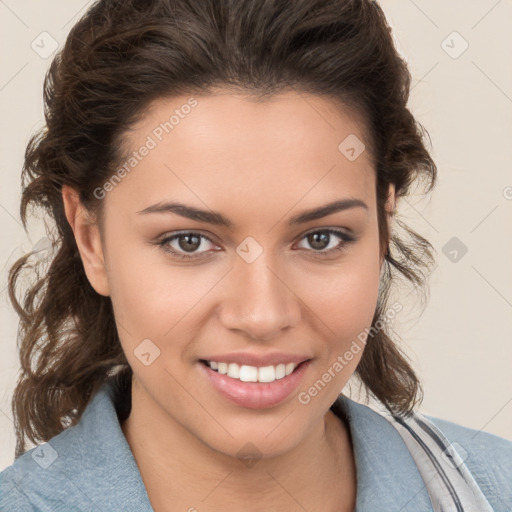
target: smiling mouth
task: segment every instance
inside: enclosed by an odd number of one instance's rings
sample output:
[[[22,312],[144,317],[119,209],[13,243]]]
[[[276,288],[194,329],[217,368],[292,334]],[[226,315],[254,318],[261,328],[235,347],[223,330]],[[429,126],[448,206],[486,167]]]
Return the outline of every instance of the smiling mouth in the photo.
[[[246,365],[240,365],[236,363],[231,363],[203,360],[199,361],[214,371],[238,381],[245,382],[249,382],[270,383],[288,376],[296,370],[302,363],[296,364],[291,362],[286,364],[282,363],[277,365],[272,365],[261,367]]]

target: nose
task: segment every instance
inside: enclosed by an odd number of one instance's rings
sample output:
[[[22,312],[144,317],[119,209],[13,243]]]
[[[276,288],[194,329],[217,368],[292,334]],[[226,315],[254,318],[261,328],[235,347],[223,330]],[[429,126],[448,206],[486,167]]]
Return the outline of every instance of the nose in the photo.
[[[288,329],[298,324],[301,314],[300,301],[293,291],[293,283],[288,282],[284,273],[273,268],[274,266],[264,251],[254,262],[248,263],[241,258],[236,261],[229,277],[229,288],[220,308],[220,321],[226,329],[238,331],[255,340],[266,341],[279,337],[284,329]]]

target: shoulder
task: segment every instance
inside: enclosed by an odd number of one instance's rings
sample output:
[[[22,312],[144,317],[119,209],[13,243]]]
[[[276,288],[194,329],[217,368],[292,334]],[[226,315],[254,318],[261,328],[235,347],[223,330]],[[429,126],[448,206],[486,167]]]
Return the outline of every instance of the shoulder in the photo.
[[[386,471],[379,471],[378,480],[385,480],[388,473],[393,476],[386,481],[386,488],[380,496],[392,493],[399,499],[413,488],[414,494],[410,502],[417,505],[418,495],[428,502],[442,503],[446,510],[452,510],[453,504],[464,503],[464,507],[456,510],[473,510],[476,503],[478,510],[492,510],[496,512],[510,512],[512,503],[512,441],[480,430],[475,430],[453,422],[422,413],[417,412],[406,418],[392,416],[385,408],[377,405],[370,407],[344,398],[339,405],[345,405],[351,419],[351,431],[355,440],[356,458],[369,461],[361,466],[379,466]],[[397,480],[407,484],[395,490]],[[417,493],[418,481],[423,490]],[[372,486],[380,484],[373,478]],[[379,509],[377,504],[373,509]]]
[[[19,486],[21,479],[15,468],[12,465],[0,472],[0,510],[10,510],[20,512],[31,512],[34,510],[31,504]]]
[[[0,510],[17,510],[58,511],[80,510],[79,506],[83,505],[84,499],[80,492],[82,473],[89,470],[87,457],[94,456],[94,460],[98,460],[98,450],[94,445],[95,437],[87,432],[87,424],[81,421],[76,425],[67,428],[47,441],[29,449],[14,460],[12,464],[0,473]],[[89,472],[91,478],[96,478],[96,472]],[[90,411],[83,416],[90,415]],[[81,482],[77,486],[74,482]]]
[[[58,461],[60,455],[64,459],[76,446],[73,441],[74,433],[70,428],[46,442],[27,451],[20,456],[9,466],[0,473],[0,510],[13,510],[21,512],[37,510],[42,511],[60,511],[69,510],[69,494],[73,494],[69,484],[77,473],[76,468],[72,464],[67,472],[62,467],[62,461]],[[80,500],[73,503],[81,503]]]
[[[128,512],[144,512],[152,510],[140,473],[121,428],[116,410],[111,383],[108,384],[94,395],[77,424],[70,426],[46,442],[27,451],[17,458],[13,464],[0,473],[0,510],[22,512],[34,510],[41,512],[72,512],[80,510],[122,510]]]
[[[423,415],[429,420],[441,431],[450,442],[452,447],[459,455],[487,499],[495,511],[509,511],[512,503],[512,441],[481,430],[472,429],[453,422],[428,415]]]

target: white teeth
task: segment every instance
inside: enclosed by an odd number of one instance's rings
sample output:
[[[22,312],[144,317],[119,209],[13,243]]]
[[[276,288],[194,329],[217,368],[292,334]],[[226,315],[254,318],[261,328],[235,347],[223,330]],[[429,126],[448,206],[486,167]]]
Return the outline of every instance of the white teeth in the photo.
[[[224,374],[231,378],[237,379],[244,382],[254,382],[269,383],[283,378],[291,374],[297,366],[295,363],[279,364],[275,366],[258,367],[246,365],[239,365],[236,363],[226,363],[222,362],[208,361],[207,364],[213,370],[217,370],[220,374]]]
[[[258,370],[258,381],[261,382],[272,382],[277,379],[276,378],[276,372],[274,367],[272,366],[269,366],[265,367],[260,367]]]
[[[228,366],[227,375],[232,378],[236,378],[236,379],[240,378],[240,368],[238,364],[234,363],[229,363]]]
[[[285,368],[286,368],[285,364],[280,364],[276,366],[275,375],[275,377],[276,379],[280,379],[286,376]]]
[[[240,368],[239,375],[239,379],[243,382],[257,382],[258,380],[258,369],[259,368],[251,366],[243,365]]]
[[[295,365],[292,363],[288,363],[285,368],[285,372],[286,376],[292,373],[295,368]]]

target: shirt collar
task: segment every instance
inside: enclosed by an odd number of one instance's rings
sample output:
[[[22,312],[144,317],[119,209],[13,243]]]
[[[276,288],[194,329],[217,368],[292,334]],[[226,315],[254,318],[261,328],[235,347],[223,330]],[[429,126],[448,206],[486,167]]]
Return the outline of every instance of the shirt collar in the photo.
[[[352,400],[341,394],[330,409],[341,419],[345,418],[348,423],[354,450],[357,475],[357,488],[356,511],[392,510],[403,511],[432,511],[432,505],[422,478],[414,461],[400,435],[387,419],[371,408]]]
[[[101,510],[121,510],[129,512],[150,512],[152,508],[137,465],[120,425],[112,385],[108,380],[102,386],[89,403],[76,426],[69,428],[49,441],[49,445],[58,455],[49,468],[45,469],[37,467],[34,471],[23,471],[22,464],[18,466],[18,480],[32,479],[22,485],[32,493],[46,495],[48,487],[54,490],[62,487],[62,478],[68,479],[72,485],[66,485],[66,493],[72,492],[74,503],[94,504]],[[357,473],[357,494],[356,511],[397,510],[432,511],[430,499],[414,461],[396,429],[381,415],[367,406],[358,403],[340,394],[330,409],[341,419],[348,423],[353,446]],[[34,464],[35,457],[23,457],[25,464]]]
[[[129,512],[153,512],[152,508],[137,465],[120,425],[114,401],[114,391],[110,381],[106,381],[102,386],[85,409],[77,425],[64,431],[49,442],[59,455],[51,467],[51,473],[57,477],[51,488],[55,492],[55,484],[64,476],[74,485],[66,485],[66,502],[84,504],[88,510],[93,502],[95,506],[94,510],[121,510]],[[42,482],[42,486],[47,488],[51,482]],[[77,496],[69,496],[68,491]],[[50,476],[48,469],[43,471]]]

